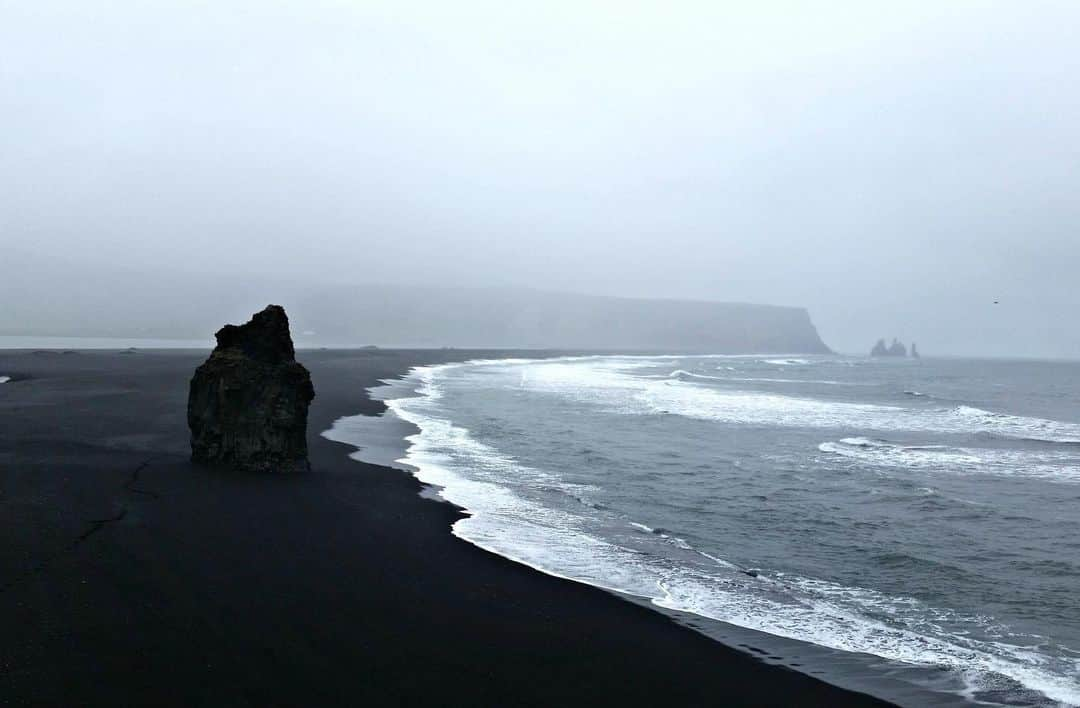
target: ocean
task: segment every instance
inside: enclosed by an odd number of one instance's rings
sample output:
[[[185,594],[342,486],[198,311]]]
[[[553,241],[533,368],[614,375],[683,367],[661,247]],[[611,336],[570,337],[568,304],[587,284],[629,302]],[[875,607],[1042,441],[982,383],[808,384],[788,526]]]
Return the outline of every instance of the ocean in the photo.
[[[490,360],[424,367],[372,391],[390,410],[381,418],[345,418],[324,435],[362,447],[378,437],[377,426],[411,424],[399,462],[468,514],[452,531],[472,543],[549,573],[625,594],[719,639],[753,649],[764,658],[905,704],[1080,705],[1080,363],[951,359],[900,360],[793,356],[609,356]],[[373,449],[356,453],[362,458],[385,463]]]

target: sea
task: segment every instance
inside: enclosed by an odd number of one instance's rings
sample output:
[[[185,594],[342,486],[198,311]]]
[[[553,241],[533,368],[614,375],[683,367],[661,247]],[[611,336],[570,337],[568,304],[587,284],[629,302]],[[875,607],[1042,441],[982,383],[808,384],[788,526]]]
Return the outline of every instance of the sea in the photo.
[[[1080,706],[1080,363],[957,359],[880,359],[844,356],[657,356],[639,355],[485,360],[421,367],[370,391],[389,407],[384,417],[342,418],[325,436],[357,445],[359,458],[386,463],[368,443],[390,427],[406,437],[391,462],[411,471],[437,496],[469,512],[452,529],[462,539],[547,573],[606,589],[651,607],[724,642],[756,652],[765,661],[784,665],[906,705]]]

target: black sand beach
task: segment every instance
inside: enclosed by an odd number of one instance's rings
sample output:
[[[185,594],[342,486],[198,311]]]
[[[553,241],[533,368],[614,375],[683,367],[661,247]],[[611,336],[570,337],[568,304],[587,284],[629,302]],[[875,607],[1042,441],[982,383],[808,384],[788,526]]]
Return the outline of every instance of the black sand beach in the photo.
[[[0,386],[0,598],[0,703],[7,705],[308,706],[331,705],[881,705],[876,701],[728,648],[647,609],[586,586],[553,578],[468,545],[448,532],[458,513],[453,507],[419,497],[420,484],[405,473],[349,460],[351,449],[318,436],[338,417],[382,409],[365,396],[365,388],[418,364],[470,358],[474,351],[301,351],[297,357],[311,370],[316,390],[309,430],[312,473],[280,477],[214,473],[189,464],[185,410],[188,380],[206,352],[0,352],[0,373],[16,379]]]

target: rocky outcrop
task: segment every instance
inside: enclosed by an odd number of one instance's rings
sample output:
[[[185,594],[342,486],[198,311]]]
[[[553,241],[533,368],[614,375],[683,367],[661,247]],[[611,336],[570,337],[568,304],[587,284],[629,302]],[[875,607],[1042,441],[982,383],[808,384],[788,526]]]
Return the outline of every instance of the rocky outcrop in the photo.
[[[198,463],[249,471],[285,473],[308,470],[306,430],[308,408],[315,395],[309,372],[296,361],[287,315],[281,306],[270,305],[242,326],[226,325],[216,333],[217,345],[208,360],[197,369],[191,381],[187,413],[191,436],[192,460]]]
[[[908,353],[906,348],[898,339],[894,338],[891,345],[886,346],[884,339],[879,339],[871,351],[871,356],[880,357],[906,357]]]

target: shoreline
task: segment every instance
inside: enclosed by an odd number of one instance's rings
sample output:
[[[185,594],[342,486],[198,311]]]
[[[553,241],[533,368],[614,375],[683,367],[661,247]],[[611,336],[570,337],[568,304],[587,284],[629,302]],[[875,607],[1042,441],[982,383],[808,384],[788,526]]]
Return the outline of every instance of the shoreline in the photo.
[[[887,705],[871,696],[850,692],[715,642],[657,612],[577,582],[560,580],[476,547],[449,533],[462,511],[422,496],[423,484],[401,470],[354,461],[347,446],[320,437],[340,417],[381,412],[382,406],[364,391],[417,365],[459,360],[470,351],[306,351],[300,360],[311,369],[317,392],[309,422],[312,474],[285,478],[213,474],[188,463],[184,405],[187,380],[206,352],[83,353],[59,358],[0,352],[0,368],[21,375],[0,390],[0,504],[12,530],[0,551],[6,610],[0,620],[7,669],[0,676],[0,693],[14,705],[46,704],[265,705],[432,704],[459,703],[515,705],[582,704],[605,700],[629,704],[826,705]]]
[[[485,552],[502,557],[547,576],[601,590],[620,600],[644,607],[731,649],[753,655],[766,664],[787,668],[818,678],[836,686],[902,704],[948,706],[968,705],[960,693],[943,687],[939,690],[929,688],[933,681],[928,668],[901,664],[876,655],[842,651],[801,639],[767,633],[757,629],[733,624],[685,609],[665,606],[658,596],[643,595],[561,572],[469,535],[457,523],[487,513],[446,496],[446,485],[432,479],[432,472],[409,460],[422,432],[421,424],[400,417],[395,406],[386,403],[425,395],[422,377],[426,370],[507,360],[486,358],[415,367],[395,378],[386,379],[367,389],[368,397],[385,405],[380,413],[364,413],[336,419],[331,428],[320,433],[322,437],[349,446],[352,460],[394,468],[423,484],[422,496],[450,506],[463,516],[447,530],[457,538]],[[580,360],[594,357],[573,355],[551,357],[560,360]],[[447,482],[452,488],[461,480]]]

